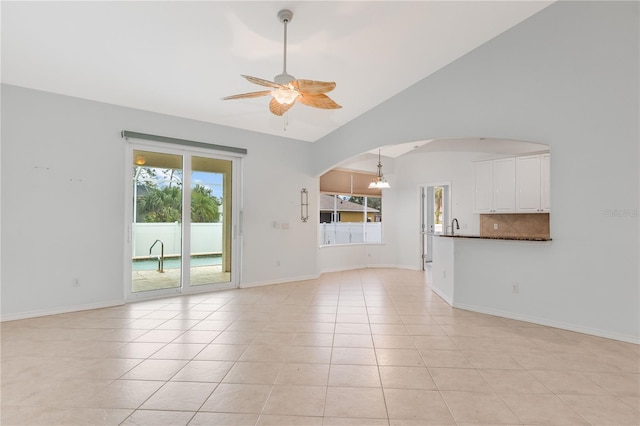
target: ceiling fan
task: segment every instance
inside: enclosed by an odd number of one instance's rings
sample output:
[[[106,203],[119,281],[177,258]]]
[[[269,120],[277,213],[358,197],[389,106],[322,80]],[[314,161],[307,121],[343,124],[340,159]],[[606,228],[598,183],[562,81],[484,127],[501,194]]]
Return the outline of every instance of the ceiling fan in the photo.
[[[297,79],[286,72],[287,34],[287,24],[292,20],[293,14],[290,10],[284,9],[278,12],[277,16],[284,25],[284,55],[283,72],[275,77],[273,82],[259,78],[246,75],[241,75],[250,82],[271,89],[229,96],[222,98],[224,100],[250,98],[273,95],[268,107],[273,114],[281,116],[286,112],[297,102],[316,108],[327,109],[337,109],[342,107],[325,94],[336,88],[336,83],[310,80]]]

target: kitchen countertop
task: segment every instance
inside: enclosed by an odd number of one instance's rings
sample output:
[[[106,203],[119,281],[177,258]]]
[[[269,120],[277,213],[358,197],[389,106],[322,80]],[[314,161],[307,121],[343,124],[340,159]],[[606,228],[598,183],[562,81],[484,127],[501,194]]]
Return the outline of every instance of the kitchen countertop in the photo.
[[[432,234],[432,235],[441,237],[454,238],[484,239],[489,240],[497,240],[520,241],[551,241],[551,238],[539,237],[517,237],[503,236],[505,237],[497,236],[482,236],[476,235],[454,234],[455,235],[447,234]]]

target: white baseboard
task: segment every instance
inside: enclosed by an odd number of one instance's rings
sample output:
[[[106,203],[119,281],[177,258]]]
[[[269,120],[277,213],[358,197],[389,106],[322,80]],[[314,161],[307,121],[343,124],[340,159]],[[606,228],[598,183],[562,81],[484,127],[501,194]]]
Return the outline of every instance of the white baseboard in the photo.
[[[640,337],[568,323],[541,318],[467,304],[454,302],[445,294],[436,288],[430,286],[431,290],[453,307],[470,311],[542,325],[585,334],[636,344],[640,344]],[[52,309],[47,309],[4,315],[0,315],[0,322],[11,321],[80,311],[105,308],[123,305],[127,302],[123,299]],[[249,288],[300,281],[313,280],[319,278],[322,273],[327,273],[366,268],[368,266],[355,266],[322,271],[321,274],[246,283],[241,283],[239,288]],[[417,268],[404,265],[369,265],[370,268],[392,268],[417,270]]]
[[[421,268],[414,265],[369,265],[369,267],[380,268],[391,268],[409,270],[419,271]]]
[[[308,276],[294,277],[264,281],[244,283],[240,283],[239,288],[249,288],[258,287],[277,284],[281,284],[299,281],[304,281],[313,280],[319,278],[319,275],[306,275]]]
[[[334,268],[324,269],[320,271],[320,274],[345,271],[360,269],[365,269],[368,267],[365,265],[350,265],[350,266]]]
[[[524,315],[517,314],[511,312],[492,309],[460,303],[452,303],[453,307],[470,311],[492,315],[551,327],[590,335],[631,343],[640,345],[640,337],[631,335],[622,334],[605,330],[581,326],[579,325]]]
[[[68,313],[89,310],[105,308],[124,305],[125,303],[124,299],[120,300],[117,300],[88,304],[52,309],[47,309],[3,315],[0,318],[0,322],[10,321],[33,318],[38,317]]]
[[[377,268],[405,269],[408,270],[421,270],[414,266],[405,265],[387,264],[369,264],[367,265],[352,265],[344,267],[333,268],[320,270],[320,274],[327,273],[346,271],[352,270],[372,268],[372,269]]]
[[[396,269],[399,267],[393,264],[369,264],[364,268],[387,268]]]
[[[455,306],[453,304],[453,300],[445,293],[436,287],[430,286],[429,288],[435,293],[442,299],[451,306]]]

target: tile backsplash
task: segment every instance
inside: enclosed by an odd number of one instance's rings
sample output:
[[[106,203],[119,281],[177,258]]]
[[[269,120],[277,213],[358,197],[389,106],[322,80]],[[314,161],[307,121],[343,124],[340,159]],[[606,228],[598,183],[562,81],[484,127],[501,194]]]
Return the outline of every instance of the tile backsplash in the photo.
[[[507,237],[550,238],[549,213],[536,213],[534,214],[480,214],[480,236]],[[498,230],[494,229],[496,223]]]

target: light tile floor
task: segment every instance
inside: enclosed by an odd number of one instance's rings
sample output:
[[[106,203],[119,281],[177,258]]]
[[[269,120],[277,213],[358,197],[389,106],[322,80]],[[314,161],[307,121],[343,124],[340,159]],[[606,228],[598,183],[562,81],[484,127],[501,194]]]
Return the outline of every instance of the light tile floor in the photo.
[[[169,298],[110,308],[2,323],[2,425],[393,425],[500,424],[519,425],[640,425],[640,349],[635,345],[451,308],[430,290],[423,272],[389,269],[366,269],[322,275],[318,280]]]

